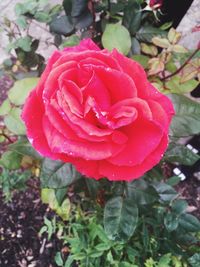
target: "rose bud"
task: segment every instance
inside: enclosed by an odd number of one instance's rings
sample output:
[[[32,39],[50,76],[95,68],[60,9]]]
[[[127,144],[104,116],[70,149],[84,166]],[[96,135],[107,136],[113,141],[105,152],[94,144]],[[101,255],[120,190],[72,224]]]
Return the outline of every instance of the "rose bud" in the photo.
[[[149,5],[152,9],[157,9],[161,8],[161,7],[163,4],[163,0],[150,0]]]

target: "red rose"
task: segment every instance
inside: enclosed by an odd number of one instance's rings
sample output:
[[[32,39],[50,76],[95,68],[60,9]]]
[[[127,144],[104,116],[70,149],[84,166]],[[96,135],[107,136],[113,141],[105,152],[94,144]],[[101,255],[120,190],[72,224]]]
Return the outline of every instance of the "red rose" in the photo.
[[[27,129],[27,135],[34,148],[44,156],[74,164],[79,172],[87,176],[97,179],[106,177],[110,180],[124,180],[129,181],[142,175],[159,162],[168,145],[168,134],[169,124],[174,111],[171,101],[165,96],[156,90],[148,81],[142,67],[134,61],[122,55],[116,50],[109,52],[105,50],[101,50],[89,39],[85,39],[78,46],[59,51],[55,51],[49,61],[37,87],[32,91],[25,103],[22,116]]]

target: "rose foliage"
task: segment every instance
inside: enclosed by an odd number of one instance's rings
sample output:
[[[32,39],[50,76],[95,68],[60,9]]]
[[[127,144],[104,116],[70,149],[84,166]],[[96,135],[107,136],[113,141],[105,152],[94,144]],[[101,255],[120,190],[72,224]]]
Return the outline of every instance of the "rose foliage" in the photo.
[[[77,46],[59,51],[55,51],[49,60],[45,70],[38,84],[28,97],[24,107],[22,116],[27,129],[27,136],[36,150],[46,157],[74,164],[79,172],[87,176],[97,179],[106,177],[110,180],[124,180],[129,181],[139,177],[149,170],[159,162],[168,145],[168,135],[169,125],[174,112],[171,101],[150,84],[142,67],[137,63],[121,54],[115,49],[111,52],[101,50],[89,39],[85,39]]]

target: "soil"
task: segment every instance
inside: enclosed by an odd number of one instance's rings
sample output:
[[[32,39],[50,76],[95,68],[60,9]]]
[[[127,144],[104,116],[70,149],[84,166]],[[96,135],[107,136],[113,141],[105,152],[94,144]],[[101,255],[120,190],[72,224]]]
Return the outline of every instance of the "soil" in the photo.
[[[36,179],[30,179],[28,183],[28,187],[26,191],[22,192],[16,191],[13,196],[12,202],[5,203],[1,193],[0,196],[0,267],[52,267],[57,266],[54,262],[54,258],[57,251],[61,251],[62,244],[55,235],[49,242],[45,233],[41,237],[38,233],[44,224],[44,216],[51,218],[53,214],[52,213],[47,206],[41,203],[38,182]]]

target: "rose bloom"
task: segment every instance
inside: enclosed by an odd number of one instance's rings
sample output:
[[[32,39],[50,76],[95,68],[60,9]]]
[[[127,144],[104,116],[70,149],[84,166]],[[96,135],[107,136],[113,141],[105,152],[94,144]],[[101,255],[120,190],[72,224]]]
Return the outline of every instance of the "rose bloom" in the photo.
[[[25,123],[29,140],[37,151],[46,157],[74,164],[77,170],[89,177],[97,179],[106,177],[110,180],[121,180],[130,181],[141,176],[159,162],[168,145],[168,135],[169,125],[174,112],[171,101],[150,84],[142,67],[137,63],[121,54],[115,49],[111,52],[101,50],[89,39],[85,39],[77,46],[54,52],[47,65],[36,88],[32,91],[27,99],[23,109],[22,118]]]

